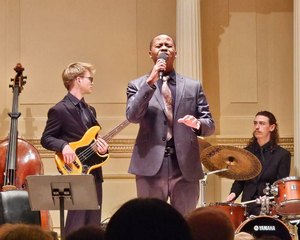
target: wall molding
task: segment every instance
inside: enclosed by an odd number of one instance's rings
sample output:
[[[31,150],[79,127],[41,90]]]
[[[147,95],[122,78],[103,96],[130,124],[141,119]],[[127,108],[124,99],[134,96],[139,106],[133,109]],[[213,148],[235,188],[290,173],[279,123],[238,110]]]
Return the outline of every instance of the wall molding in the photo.
[[[110,158],[121,158],[126,160],[130,160],[135,141],[135,139],[113,139],[109,141],[110,149]],[[233,147],[244,148],[247,144],[250,138],[242,138],[224,137],[214,136],[212,137],[208,137],[204,139],[207,142],[213,146],[222,145],[235,146]],[[36,147],[39,152],[42,159],[46,161],[50,158],[53,162],[54,156],[54,152],[47,150],[42,147],[40,143],[40,139],[30,139],[26,140],[35,147]],[[116,173],[117,174],[112,173],[106,174],[104,172],[104,179],[108,180],[134,180],[135,176],[131,174],[126,173],[122,174]],[[285,137],[280,139],[280,146],[281,146],[291,152],[292,156],[294,156],[294,137]]]
[[[130,158],[134,147],[135,139],[113,139],[109,141],[111,157],[120,158]],[[236,147],[240,148],[244,148],[247,144],[250,138],[237,138],[225,137],[227,138],[221,137],[216,136],[214,137],[210,137],[203,139],[212,145],[227,145]],[[41,145],[39,139],[29,139],[27,141],[37,148],[42,158],[52,157],[54,156],[54,152],[44,149]],[[291,152],[292,156],[294,155],[294,137],[285,137],[279,139],[279,145],[284,148]]]

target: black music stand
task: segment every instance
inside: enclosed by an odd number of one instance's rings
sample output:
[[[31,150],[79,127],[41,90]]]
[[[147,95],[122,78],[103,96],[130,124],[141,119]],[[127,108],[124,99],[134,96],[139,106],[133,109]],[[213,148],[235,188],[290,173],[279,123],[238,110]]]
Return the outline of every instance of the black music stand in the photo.
[[[99,209],[95,183],[93,175],[32,175],[26,177],[26,181],[30,205],[32,211],[47,210],[60,210],[60,222],[61,240],[65,240],[64,210],[95,210]]]

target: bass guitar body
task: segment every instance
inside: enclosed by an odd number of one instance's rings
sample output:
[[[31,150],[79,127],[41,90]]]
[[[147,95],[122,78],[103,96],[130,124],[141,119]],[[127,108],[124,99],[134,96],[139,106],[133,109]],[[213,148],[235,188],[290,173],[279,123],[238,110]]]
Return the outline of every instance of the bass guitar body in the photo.
[[[109,158],[109,154],[101,155],[97,152],[96,140],[96,136],[100,130],[100,126],[94,126],[87,131],[82,138],[82,139],[76,142],[69,143],[70,147],[72,148],[76,155],[76,159],[70,164],[66,164],[63,159],[63,154],[56,152],[55,157],[55,161],[59,172],[64,175],[68,175],[73,174],[77,175],[82,174],[89,174],[91,170],[101,167]]]

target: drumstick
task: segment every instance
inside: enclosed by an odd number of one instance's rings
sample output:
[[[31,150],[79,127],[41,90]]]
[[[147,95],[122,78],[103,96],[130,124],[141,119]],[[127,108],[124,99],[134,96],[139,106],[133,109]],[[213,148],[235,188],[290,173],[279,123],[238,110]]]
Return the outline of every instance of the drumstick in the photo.
[[[241,204],[247,204],[256,202],[256,200],[251,200],[249,201],[241,202]],[[274,196],[270,197],[268,198],[270,199],[274,199]]]

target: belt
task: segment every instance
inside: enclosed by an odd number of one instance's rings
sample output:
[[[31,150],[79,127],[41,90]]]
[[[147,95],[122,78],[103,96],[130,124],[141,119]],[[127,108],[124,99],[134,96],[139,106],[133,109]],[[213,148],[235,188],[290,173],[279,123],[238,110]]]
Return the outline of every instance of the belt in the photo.
[[[165,150],[164,156],[165,154],[165,156],[169,156],[173,154],[175,154],[175,148],[173,147],[166,147]]]

